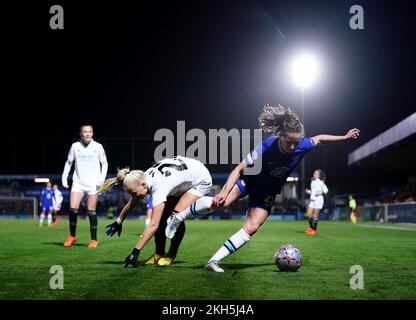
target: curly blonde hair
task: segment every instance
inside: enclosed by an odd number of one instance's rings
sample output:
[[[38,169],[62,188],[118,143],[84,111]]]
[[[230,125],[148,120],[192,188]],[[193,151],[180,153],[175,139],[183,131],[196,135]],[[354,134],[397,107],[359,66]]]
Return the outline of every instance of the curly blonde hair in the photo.
[[[279,135],[281,136],[287,133],[303,133],[304,129],[299,117],[290,107],[284,107],[280,105],[276,107],[267,104],[264,108],[258,119],[260,129],[270,134],[275,135]]]
[[[111,189],[116,185],[118,185],[120,181],[123,181],[123,188],[125,189],[126,184],[133,181],[140,182],[144,180],[145,179],[144,172],[140,170],[135,170],[129,171],[131,170],[127,167],[122,169],[116,169],[118,170],[116,178],[112,178],[105,180],[103,184],[97,192],[97,194],[100,194],[105,192]]]

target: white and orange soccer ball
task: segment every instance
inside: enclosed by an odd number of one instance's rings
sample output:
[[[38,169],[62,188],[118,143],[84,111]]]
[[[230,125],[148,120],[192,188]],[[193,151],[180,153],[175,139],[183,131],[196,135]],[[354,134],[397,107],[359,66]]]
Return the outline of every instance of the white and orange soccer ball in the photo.
[[[303,261],[302,260],[302,254],[300,250],[292,245],[288,244],[281,247],[277,250],[275,254],[274,259],[276,265],[280,271],[289,271],[294,272],[298,270],[301,266]]]

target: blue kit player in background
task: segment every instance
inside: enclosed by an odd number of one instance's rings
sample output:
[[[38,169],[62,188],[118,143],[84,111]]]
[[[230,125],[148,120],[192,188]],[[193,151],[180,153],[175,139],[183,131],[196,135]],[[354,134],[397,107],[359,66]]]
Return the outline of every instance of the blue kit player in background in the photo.
[[[233,253],[249,241],[268,217],[276,195],[281,192],[281,187],[286,183],[286,179],[296,167],[304,156],[318,145],[325,142],[340,141],[358,138],[360,130],[352,129],[342,136],[336,136],[323,134],[312,137],[305,137],[303,125],[298,116],[292,109],[281,106],[274,107],[267,105],[259,117],[260,128],[271,135],[247,155],[231,173],[221,191],[214,198],[208,197],[202,197],[185,210],[175,215],[168,223],[165,234],[169,238],[175,234],[176,229],[182,221],[196,214],[206,213],[221,208],[227,207],[236,200],[247,195],[249,199],[248,207],[246,211],[246,220],[242,228],[228,239],[211,258],[205,268],[210,271],[225,272],[219,266],[219,262],[229,255]],[[256,175],[241,175],[246,168],[258,165],[261,160],[261,172]]]
[[[47,214],[48,227],[52,225],[52,215],[54,208],[55,197],[55,193],[53,189],[52,190],[52,186],[51,182],[48,182],[46,187],[42,191],[40,202],[40,206],[42,207],[42,211],[40,215],[40,219],[39,226],[42,227],[45,218],[45,214]]]
[[[146,228],[149,224],[151,219],[153,206],[152,203],[152,196],[151,194],[147,202],[146,209],[146,213],[145,226]]]

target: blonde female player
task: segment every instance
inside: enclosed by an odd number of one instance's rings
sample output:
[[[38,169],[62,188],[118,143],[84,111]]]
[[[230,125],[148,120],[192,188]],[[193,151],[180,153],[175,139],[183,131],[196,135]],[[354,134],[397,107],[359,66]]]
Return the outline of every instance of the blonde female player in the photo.
[[[88,193],[87,207],[90,226],[90,232],[91,238],[88,248],[95,248],[98,246],[97,235],[97,225],[98,225],[96,213],[97,195],[97,190],[103,183],[107,174],[108,165],[106,155],[103,146],[92,139],[93,135],[93,127],[90,125],[82,125],[80,128],[80,141],[73,143],[69,152],[62,176],[62,184],[64,188],[69,188],[67,178],[73,164],[75,163],[75,168],[72,179],[73,181],[70,196],[70,206],[69,219],[70,235],[64,243],[64,247],[70,247],[73,243],[77,241],[76,233],[77,221],[77,215],[79,207],[85,193]]]
[[[104,192],[110,189],[121,181],[123,181],[123,187],[131,196],[131,198],[122,210],[119,216],[115,222],[108,226],[107,234],[113,236],[116,232],[120,235],[122,228],[122,223],[126,217],[129,211],[135,207],[139,200],[149,193],[152,195],[152,214],[150,222],[148,226],[144,231],[142,236],[132,251],[125,259],[125,267],[132,265],[135,269],[138,265],[138,259],[140,252],[157,231],[168,197],[181,197],[174,208],[174,212],[178,212],[184,210],[197,200],[208,194],[212,186],[212,178],[207,168],[202,163],[197,160],[180,156],[169,158],[160,161],[144,172],[139,170],[133,170],[131,171],[127,168],[119,170],[116,178],[106,180],[103,186],[100,188],[99,193]]]
[[[225,272],[219,265],[223,259],[236,251],[250,240],[267,218],[276,195],[285,183],[287,178],[306,154],[318,145],[325,142],[340,141],[358,138],[360,132],[357,128],[349,130],[345,135],[337,136],[323,134],[312,137],[305,137],[303,125],[298,116],[293,110],[279,105],[278,107],[266,106],[259,118],[260,128],[273,135],[265,140],[246,156],[243,160],[230,174],[224,187],[214,198],[204,197],[198,200],[185,210],[172,217],[166,229],[166,234],[168,238],[172,237],[181,222],[195,214],[206,213],[229,205],[239,198],[248,195],[249,203],[246,212],[246,220],[242,228],[228,239],[211,258],[205,268],[210,271]],[[244,175],[240,178],[245,168],[260,164],[262,169],[258,175]]]
[[[325,178],[325,174],[320,168],[314,171],[311,183],[311,189],[305,189],[305,192],[310,195],[310,200],[306,214],[306,216],[309,222],[309,228],[305,232],[306,234],[313,235],[317,234],[318,218],[320,210],[323,208],[324,203],[324,199],[323,195],[328,192],[328,188],[324,182]]]

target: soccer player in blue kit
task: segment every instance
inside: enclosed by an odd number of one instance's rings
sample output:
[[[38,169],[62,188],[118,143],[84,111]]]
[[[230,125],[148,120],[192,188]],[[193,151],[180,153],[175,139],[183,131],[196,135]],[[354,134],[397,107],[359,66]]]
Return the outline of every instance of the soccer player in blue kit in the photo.
[[[238,199],[247,195],[249,199],[245,222],[242,228],[228,239],[211,258],[205,268],[210,271],[225,272],[219,265],[223,259],[236,251],[249,241],[268,217],[276,195],[281,192],[281,188],[285,183],[287,178],[306,154],[321,143],[359,138],[360,130],[355,128],[348,131],[345,135],[337,136],[324,134],[311,137],[304,137],[304,128],[298,116],[292,109],[281,106],[274,107],[267,105],[259,117],[260,129],[272,135],[260,144],[243,159],[230,174],[221,191],[214,197],[202,197],[185,210],[170,217],[166,231],[166,235],[169,239],[174,235],[177,227],[186,219],[196,214],[206,213],[226,207]],[[244,175],[243,171],[247,168],[256,165],[261,161],[261,172],[256,175]]]
[[[54,209],[55,193],[53,188],[52,190],[52,186],[51,182],[47,182],[47,185],[42,191],[40,202],[40,206],[42,207],[42,212],[40,215],[40,219],[39,226],[42,227],[44,219],[45,219],[45,212],[47,215],[48,226],[51,226],[52,222],[52,214]]]

